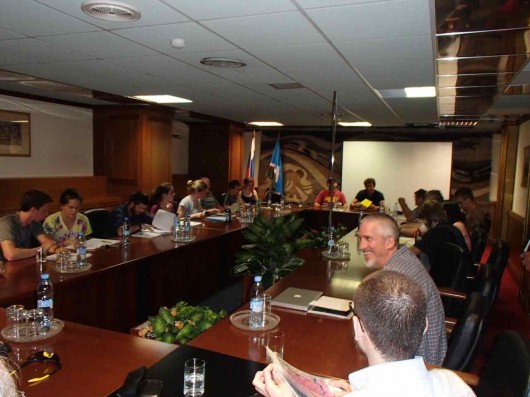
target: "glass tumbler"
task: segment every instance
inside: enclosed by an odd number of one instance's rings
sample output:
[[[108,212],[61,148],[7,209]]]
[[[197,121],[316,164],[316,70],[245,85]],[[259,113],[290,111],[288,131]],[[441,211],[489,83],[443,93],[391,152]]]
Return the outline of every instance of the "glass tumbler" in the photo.
[[[205,361],[201,359],[196,358],[192,358],[185,362],[184,377],[184,395],[187,397],[196,397],[204,395],[205,370]]]
[[[9,335],[15,339],[17,339],[26,336],[26,330],[25,326],[26,322],[26,311],[23,305],[15,304],[7,307],[6,311],[7,321],[7,325],[11,327]]]

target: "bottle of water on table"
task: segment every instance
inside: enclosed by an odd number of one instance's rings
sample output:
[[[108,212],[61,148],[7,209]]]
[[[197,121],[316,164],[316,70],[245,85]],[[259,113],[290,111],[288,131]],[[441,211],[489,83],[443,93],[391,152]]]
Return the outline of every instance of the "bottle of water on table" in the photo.
[[[125,246],[129,244],[130,234],[130,226],[128,217],[124,217],[124,222],[122,226],[122,244]]]
[[[185,215],[184,223],[183,228],[183,237],[185,240],[189,240],[191,236],[191,227],[190,214],[188,210]]]
[[[52,284],[49,278],[49,274],[43,273],[41,276],[41,280],[39,285],[37,289],[37,308],[42,309],[44,314],[41,326],[43,331],[48,332],[52,326],[53,314],[53,297],[54,293]]]
[[[78,267],[82,267],[86,266],[86,259],[87,251],[86,240],[85,236],[83,232],[79,232],[77,236],[76,247],[76,259],[77,265]]]
[[[259,329],[264,327],[264,318],[263,314],[264,308],[264,290],[261,276],[255,276],[253,285],[250,291],[250,303],[249,324],[249,328],[254,329]]]

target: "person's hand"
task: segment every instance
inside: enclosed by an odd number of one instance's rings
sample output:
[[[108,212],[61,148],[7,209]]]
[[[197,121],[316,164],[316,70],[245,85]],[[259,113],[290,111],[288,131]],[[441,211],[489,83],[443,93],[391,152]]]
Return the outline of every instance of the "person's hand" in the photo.
[[[329,380],[328,384],[331,388],[334,396],[337,397],[343,396],[351,392],[352,391],[351,386],[346,380],[339,379]]]
[[[145,229],[146,230],[153,232],[154,230],[152,226],[153,225],[147,224],[141,224],[140,229],[140,231]]]
[[[293,393],[290,387],[283,379],[274,365],[275,364],[270,364],[262,371],[258,371],[256,374],[252,383],[255,387],[256,391],[266,397],[294,397]]]
[[[529,270],[530,272],[530,251],[521,254],[522,261],[522,264],[528,272]]]

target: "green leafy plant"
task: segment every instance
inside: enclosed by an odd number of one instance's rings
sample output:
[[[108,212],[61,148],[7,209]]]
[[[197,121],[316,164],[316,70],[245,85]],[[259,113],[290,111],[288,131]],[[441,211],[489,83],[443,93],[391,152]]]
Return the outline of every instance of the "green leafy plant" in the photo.
[[[138,330],[138,335],[145,338],[152,339],[169,343],[177,343],[184,345],[227,315],[226,311],[221,310],[218,314],[207,307],[190,306],[185,301],[178,301],[174,307],[160,307],[158,314],[155,316],[149,316],[147,322]]]
[[[277,217],[257,217],[252,224],[241,232],[247,243],[240,248],[243,248],[234,255],[236,264],[232,269],[232,274],[236,276],[247,275],[262,275],[265,288],[303,264],[304,260],[296,256],[297,252],[312,245],[311,241],[305,237],[302,227],[304,220],[295,214]]]

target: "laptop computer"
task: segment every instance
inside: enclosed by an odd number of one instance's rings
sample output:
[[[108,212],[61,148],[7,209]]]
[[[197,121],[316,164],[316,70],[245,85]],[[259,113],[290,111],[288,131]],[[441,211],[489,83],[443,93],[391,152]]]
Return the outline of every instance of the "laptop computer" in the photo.
[[[319,291],[297,288],[289,287],[281,293],[272,299],[271,304],[274,306],[283,307],[298,310],[307,311],[309,307],[311,302],[318,299],[324,292]]]

